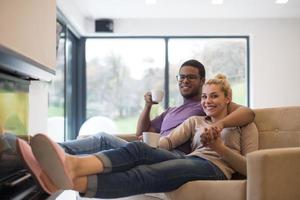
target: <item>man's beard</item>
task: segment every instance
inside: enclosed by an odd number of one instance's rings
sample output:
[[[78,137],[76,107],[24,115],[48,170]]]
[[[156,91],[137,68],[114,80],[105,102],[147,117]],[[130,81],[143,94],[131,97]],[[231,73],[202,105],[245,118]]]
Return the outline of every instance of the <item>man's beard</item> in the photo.
[[[186,99],[190,99],[195,97],[199,95],[199,91],[193,91],[193,92],[186,94],[181,93],[182,97],[184,97]]]

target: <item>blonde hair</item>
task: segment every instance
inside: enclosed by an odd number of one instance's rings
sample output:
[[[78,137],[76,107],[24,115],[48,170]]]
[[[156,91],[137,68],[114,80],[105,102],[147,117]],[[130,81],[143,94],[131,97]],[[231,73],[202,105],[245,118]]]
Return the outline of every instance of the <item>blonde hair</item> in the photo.
[[[225,97],[230,97],[228,98],[232,99],[232,91],[229,81],[228,81],[226,76],[222,74],[217,74],[215,77],[215,78],[210,79],[206,81],[204,85],[216,85],[220,86],[222,92],[224,92]]]

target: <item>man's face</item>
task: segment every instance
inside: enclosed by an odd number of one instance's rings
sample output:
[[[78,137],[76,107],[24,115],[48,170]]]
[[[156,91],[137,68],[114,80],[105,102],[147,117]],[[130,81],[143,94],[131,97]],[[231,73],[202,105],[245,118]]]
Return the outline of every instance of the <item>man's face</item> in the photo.
[[[204,78],[201,78],[199,74],[199,70],[197,68],[190,66],[182,66],[179,72],[178,79],[179,89],[182,96],[187,99],[190,99],[194,97],[200,97],[201,93],[202,86],[204,82]]]

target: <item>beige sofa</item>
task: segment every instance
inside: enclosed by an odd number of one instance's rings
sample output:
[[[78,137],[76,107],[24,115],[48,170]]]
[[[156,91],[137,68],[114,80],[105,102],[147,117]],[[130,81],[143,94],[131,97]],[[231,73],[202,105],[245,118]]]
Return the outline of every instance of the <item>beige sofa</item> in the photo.
[[[154,198],[177,200],[300,200],[300,106],[284,107],[257,109],[254,110],[256,115],[255,122],[259,132],[259,150],[251,153],[247,155],[247,180],[212,181],[192,181],[185,184],[176,190],[165,194],[153,194]],[[149,199],[151,194],[142,199]]]

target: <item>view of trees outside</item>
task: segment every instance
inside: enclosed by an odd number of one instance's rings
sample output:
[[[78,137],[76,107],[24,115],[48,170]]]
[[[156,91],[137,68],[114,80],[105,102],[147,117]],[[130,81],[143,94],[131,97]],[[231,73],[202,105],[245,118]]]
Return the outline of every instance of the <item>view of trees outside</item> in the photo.
[[[165,47],[164,39],[136,39],[87,39],[86,44],[86,65],[87,97],[87,118],[95,116],[103,116],[112,119],[117,125],[119,133],[135,133],[138,117],[144,106],[144,94],[153,88],[160,89],[164,89]],[[152,115],[156,115],[163,110],[163,102],[158,105],[153,106],[153,110]]]
[[[101,38],[87,39],[86,43],[87,103],[87,118],[94,116],[103,116],[111,119],[116,123],[119,133],[131,133],[135,132],[138,117],[144,105],[144,93],[154,88],[164,89],[165,51],[165,43],[164,39],[150,38],[152,39],[130,38],[121,38],[117,39]],[[182,98],[179,93],[176,78],[180,65],[185,61],[189,59],[197,59],[203,63],[206,68],[207,78],[212,78],[218,73],[222,73],[226,75],[231,83],[233,90],[233,100],[237,103],[247,106],[247,40],[244,38],[170,38],[168,43],[169,81],[169,105],[173,106],[182,104]],[[151,115],[155,116],[163,111],[164,101],[158,105],[155,105]]]
[[[184,39],[180,38],[176,39],[169,39],[169,63],[170,69],[169,73],[170,77],[170,82],[169,91],[170,89],[169,105],[172,106],[178,105],[182,103],[182,99],[179,93],[176,79],[176,75],[181,64],[188,59],[197,59],[206,67],[206,79],[213,78],[216,74],[221,73],[226,75],[230,82],[233,90],[233,101],[242,105],[247,105],[247,40],[244,38],[192,38]]]

